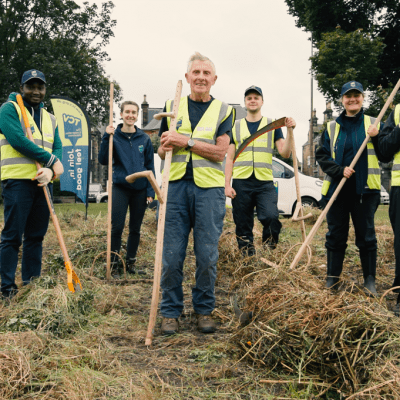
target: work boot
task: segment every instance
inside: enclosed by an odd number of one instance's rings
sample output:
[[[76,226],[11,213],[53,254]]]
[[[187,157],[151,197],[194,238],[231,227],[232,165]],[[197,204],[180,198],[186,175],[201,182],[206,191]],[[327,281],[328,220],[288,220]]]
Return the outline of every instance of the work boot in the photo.
[[[360,250],[360,256],[361,264],[363,272],[364,280],[364,287],[368,295],[372,296],[376,296],[378,294],[376,290],[375,284],[376,268],[377,250],[368,251]]]
[[[115,279],[120,279],[123,274],[123,267],[121,262],[119,261],[113,261],[110,263],[111,271],[111,276]]]
[[[400,276],[396,276],[393,283],[392,287],[400,286]],[[393,293],[400,293],[400,288],[396,289],[395,290],[394,288]]]
[[[244,257],[251,257],[255,255],[256,253],[255,249],[253,245],[247,245],[249,246],[245,246],[240,249],[243,258]]]
[[[166,318],[164,317],[162,321],[161,328],[162,334],[167,336],[175,334],[178,332],[179,326],[178,319],[174,318]]]
[[[327,249],[327,271],[326,288],[331,289],[337,290],[338,288],[339,277],[342,271],[345,252],[343,251],[334,251]]]
[[[207,315],[197,314],[197,327],[200,332],[205,333],[212,333],[216,331],[216,324],[215,322],[210,315]]]
[[[135,268],[136,258],[130,258],[126,260],[126,272],[130,274],[135,274],[144,275],[147,273],[143,270],[136,270]]]

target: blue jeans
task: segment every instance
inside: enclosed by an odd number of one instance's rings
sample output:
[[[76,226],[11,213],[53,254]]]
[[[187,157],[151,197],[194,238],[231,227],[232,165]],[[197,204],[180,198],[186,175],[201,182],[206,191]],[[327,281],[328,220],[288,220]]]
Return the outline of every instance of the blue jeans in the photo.
[[[5,294],[17,289],[15,282],[15,275],[18,262],[18,253],[23,240],[22,269],[22,279],[24,284],[28,284],[32,278],[40,276],[41,271],[42,243],[48,227],[49,219],[49,211],[42,187],[38,187],[36,181],[17,179],[9,179],[2,182],[2,195],[4,202],[4,227],[1,233],[0,254],[0,263],[1,291]],[[48,188],[52,191],[51,183]]]
[[[163,256],[162,260],[163,266],[161,279],[162,299],[160,308],[162,316],[168,318],[178,318],[183,310],[183,268],[190,231],[193,227],[194,249],[196,260],[196,284],[192,291],[192,298],[194,310],[197,314],[209,315],[215,307],[215,298],[214,289],[216,278],[216,266],[218,259],[218,243],[222,231],[225,212],[225,201],[224,188],[210,188],[204,189],[196,186],[193,181],[185,180],[181,180],[169,183],[168,197],[165,226]]]

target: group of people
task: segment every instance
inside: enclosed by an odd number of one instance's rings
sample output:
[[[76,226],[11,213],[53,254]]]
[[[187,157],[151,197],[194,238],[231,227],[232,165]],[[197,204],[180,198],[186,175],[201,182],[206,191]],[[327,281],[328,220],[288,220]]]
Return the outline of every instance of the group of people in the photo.
[[[238,246],[242,256],[255,256],[253,233],[254,208],[263,227],[262,244],[268,251],[276,248],[281,228],[277,204],[277,193],[273,183],[272,158],[275,148],[282,157],[289,158],[294,141],[290,129],[285,140],[280,127],[254,139],[234,162],[236,151],[247,138],[270,123],[272,119],[262,116],[263,89],[253,85],[244,91],[244,100],[247,116],[235,122],[235,108],[211,96],[210,91],[218,79],[213,61],[197,52],[190,57],[185,78],[190,87],[190,95],[180,98],[176,130],[170,130],[171,118],[166,117],[161,120],[159,156],[164,160],[167,151],[173,151],[169,178],[168,201],[166,213],[161,283],[162,292],[161,309],[163,334],[175,334],[179,328],[179,318],[183,310],[183,268],[189,236],[192,228],[196,261],[195,285],[192,289],[192,299],[198,330],[204,333],[214,332],[217,326],[211,315],[215,307],[215,283],[217,275],[218,245],[223,226],[226,196],[231,197]],[[353,221],[364,277],[365,289],[376,295],[375,283],[377,247],[373,217],[380,201],[380,171],[378,161],[387,162],[394,158],[389,213],[395,236],[396,273],[393,285],[400,286],[400,213],[396,210],[400,199],[400,104],[395,108],[386,123],[374,128],[374,119],[363,113],[364,90],[360,83],[353,81],[343,85],[341,95],[344,111],[336,120],[328,123],[316,152],[316,159],[326,175],[322,190],[323,198],[329,199],[342,178],[346,177],[347,181],[327,215],[328,231],[326,235],[327,261],[326,288],[336,288],[341,274],[347,243],[350,214]],[[46,79],[40,71],[31,70],[24,73],[20,88],[34,134],[34,144],[26,138],[20,110],[13,93],[0,110],[1,175],[4,203],[5,225],[1,234],[0,253],[1,292],[5,298],[16,294],[15,275],[18,259],[18,251],[23,239],[22,276],[24,285],[40,275],[42,243],[48,224],[49,215],[42,191],[33,179],[51,186],[51,180],[62,173],[61,143],[55,118],[44,110],[42,102],[46,91]],[[111,246],[114,277],[121,272],[121,263],[117,262],[128,207],[130,211],[129,233],[126,249],[127,272],[144,273],[135,265],[140,236],[140,229],[147,204],[154,199],[154,190],[144,177],[130,184],[124,179],[132,173],[148,170],[154,171],[154,151],[149,136],[135,125],[140,107],[133,101],[124,101],[121,106],[121,125],[107,127],[101,143],[99,162],[107,166],[110,135],[113,135],[113,195]],[[355,168],[348,167],[368,134],[372,137]],[[286,128],[296,128],[294,118],[285,118]],[[167,100],[163,111],[172,112],[173,100]],[[43,167],[37,172],[34,161],[38,161]]]

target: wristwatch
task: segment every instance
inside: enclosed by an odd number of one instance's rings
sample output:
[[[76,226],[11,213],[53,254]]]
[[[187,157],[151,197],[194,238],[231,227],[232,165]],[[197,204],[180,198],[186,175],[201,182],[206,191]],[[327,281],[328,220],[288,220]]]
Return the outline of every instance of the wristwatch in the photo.
[[[195,142],[191,137],[188,141],[187,146],[185,150],[189,150],[189,152],[194,145],[195,145]]]

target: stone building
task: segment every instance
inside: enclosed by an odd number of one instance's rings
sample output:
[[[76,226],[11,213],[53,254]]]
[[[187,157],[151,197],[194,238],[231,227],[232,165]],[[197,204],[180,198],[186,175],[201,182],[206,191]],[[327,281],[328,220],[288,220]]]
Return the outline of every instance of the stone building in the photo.
[[[302,145],[302,157],[303,161],[302,166],[302,172],[306,175],[317,177],[323,180],[324,174],[316,161],[315,157],[315,153],[319,143],[320,134],[322,133],[326,126],[327,122],[334,119],[333,115],[333,111],[331,107],[331,102],[327,102],[326,106],[326,110],[323,112],[324,116],[324,120],[322,124],[318,124],[318,119],[316,115],[316,109],[313,110],[312,123],[309,119],[310,130],[312,127],[312,132],[313,138],[311,147],[310,145],[310,132],[309,130],[308,141]]]

